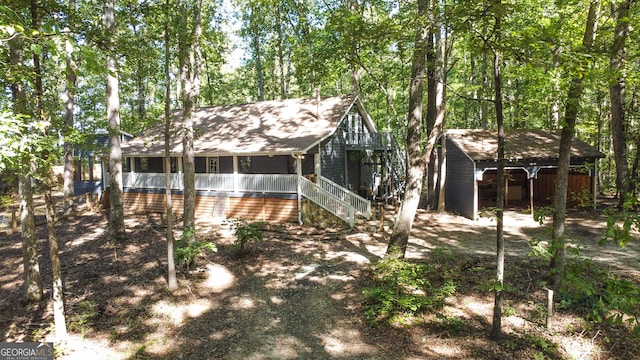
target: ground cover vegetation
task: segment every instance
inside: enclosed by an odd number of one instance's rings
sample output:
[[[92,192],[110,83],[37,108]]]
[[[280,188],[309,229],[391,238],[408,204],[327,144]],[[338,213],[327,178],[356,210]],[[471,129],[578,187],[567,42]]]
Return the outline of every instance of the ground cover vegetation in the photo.
[[[640,5],[636,0],[526,1],[290,1],[250,0],[146,1],[112,0],[102,4],[81,0],[19,0],[0,3],[0,82],[5,90],[0,97],[0,186],[5,226],[17,207],[19,232],[2,237],[1,317],[4,340],[40,340],[48,336],[59,342],[79,334],[103,344],[123,343],[110,357],[247,357],[388,357],[437,356],[488,358],[637,357],[638,320],[637,263],[612,263],[633,254],[640,223],[638,196],[640,181],[639,35],[632,25],[639,23]],[[324,95],[358,93],[379,130],[393,132],[408,157],[406,189],[397,214],[386,228],[353,233],[235,220],[226,238],[223,229],[199,225],[193,215],[193,201],[185,201],[182,223],[174,228],[170,203],[164,220],[125,215],[122,205],[120,131],[136,134],[156,122],[167,120],[170,108],[183,108],[185,200],[193,194],[193,136],[191,116],[194,107],[312,96],[318,91]],[[471,226],[462,233],[447,230],[442,237],[423,221],[427,210],[442,212],[444,203],[435,195],[432,154],[440,133],[448,128],[493,128],[500,144],[510,129],[541,128],[562,131],[554,205],[536,226],[550,232],[511,233],[501,206],[492,210],[494,244],[483,231]],[[73,215],[74,148],[89,147],[91,135],[107,132],[111,190],[109,214]],[[596,197],[610,196],[605,204],[594,208],[592,195],[566,193],[566,178],[572,136],[577,136],[602,150]],[[550,303],[557,309],[546,330],[538,326]],[[254,353],[241,334],[251,333],[251,344],[264,344],[264,353]],[[55,209],[53,193],[61,186],[63,208]],[[599,259],[599,245],[611,250],[611,259]],[[581,214],[566,207],[569,199],[582,206]],[[598,227],[571,221],[597,218]],[[478,230],[485,248],[473,249]],[[493,296],[493,313],[480,306]],[[524,241],[515,253],[509,238]],[[504,148],[500,147],[495,157],[504,165]],[[44,202],[45,214],[35,211],[38,200]],[[467,346],[445,341],[467,339]],[[58,178],[52,171],[57,165],[63,169]],[[212,281],[211,273],[230,283]],[[581,352],[572,352],[569,337]]]

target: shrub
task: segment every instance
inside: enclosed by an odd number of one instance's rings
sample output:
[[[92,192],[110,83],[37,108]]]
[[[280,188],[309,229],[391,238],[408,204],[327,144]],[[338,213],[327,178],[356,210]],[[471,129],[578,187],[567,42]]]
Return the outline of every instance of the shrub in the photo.
[[[437,275],[435,267],[424,264],[416,264],[397,259],[388,259],[379,262],[372,267],[372,283],[363,289],[365,314],[370,322],[374,324],[384,319],[390,322],[401,321],[418,313],[433,312],[442,307],[445,299],[455,293],[455,287],[452,281],[446,279],[441,286],[434,286],[429,279],[436,279]]]
[[[241,218],[230,221],[230,226],[233,231],[237,241],[234,242],[234,246],[238,247],[240,251],[244,251],[247,244],[251,242],[262,241],[263,237],[263,230],[267,223],[262,221],[250,222],[242,218]]]
[[[180,239],[176,243],[176,248],[174,252],[174,257],[177,266],[187,271],[193,264],[195,259],[203,250],[216,251],[217,249],[214,243],[206,239],[202,241],[198,241],[193,227],[188,227],[183,232]]]
[[[636,335],[640,335],[640,321],[639,317],[640,291],[631,281],[622,278],[609,271],[601,269],[588,259],[570,259],[565,268],[566,274],[559,297],[560,302],[559,307],[574,309],[584,316],[586,320],[596,323],[607,321],[614,325],[621,325],[624,321],[630,325]]]

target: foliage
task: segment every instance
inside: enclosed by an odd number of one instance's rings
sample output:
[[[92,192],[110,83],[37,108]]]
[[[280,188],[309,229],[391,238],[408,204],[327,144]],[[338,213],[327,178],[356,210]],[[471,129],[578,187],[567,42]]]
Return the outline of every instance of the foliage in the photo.
[[[183,232],[180,239],[176,243],[176,248],[174,252],[174,259],[175,257],[177,267],[181,268],[188,271],[194,263],[196,257],[202,253],[202,251],[206,250],[214,252],[217,251],[216,245],[212,242],[206,239],[199,241],[195,234],[195,229],[192,227],[188,227]]]
[[[631,198],[623,205],[623,210],[609,210],[605,211],[607,218],[607,227],[604,235],[599,243],[602,245],[609,241],[611,241],[623,247],[630,241],[634,240],[633,231],[640,231],[640,214],[637,210],[638,204],[637,199]]]
[[[589,259],[571,259],[565,267],[566,277],[559,295],[559,308],[576,310],[584,316],[586,320],[598,323],[606,320],[615,325],[621,325],[626,322],[633,330],[636,335],[640,335],[640,290],[631,282],[607,270],[601,269]]]
[[[588,209],[593,208],[594,204],[594,199],[589,188],[583,188],[578,192],[572,192],[570,195],[570,200],[575,202],[576,207],[584,210]]]
[[[98,306],[95,302],[87,300],[83,300],[74,305],[68,320],[68,330],[72,332],[79,333],[83,335],[87,333],[91,328],[92,324],[91,322],[101,314]]]
[[[401,259],[384,259],[372,266],[372,283],[363,289],[364,301],[364,311],[371,325],[384,320],[390,322],[403,321],[420,313],[435,312],[444,305],[444,300],[455,293],[456,287],[451,280],[442,281],[441,285],[434,285],[433,281],[439,281],[439,276],[435,267],[427,264],[410,263]]]
[[[238,218],[229,222],[229,226],[234,232],[236,239],[234,243],[234,246],[238,247],[240,251],[244,251],[247,245],[251,242],[263,241],[263,230],[267,223],[260,221],[250,222],[242,218]]]

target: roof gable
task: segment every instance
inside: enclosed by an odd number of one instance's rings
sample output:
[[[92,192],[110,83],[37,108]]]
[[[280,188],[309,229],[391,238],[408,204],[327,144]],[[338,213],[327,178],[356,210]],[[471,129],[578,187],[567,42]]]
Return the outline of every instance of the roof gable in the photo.
[[[303,151],[333,133],[345,115],[353,105],[356,97],[352,95],[337,96],[321,98],[320,103],[316,98],[306,99],[290,99],[278,101],[267,101],[248,104],[208,107],[195,109],[193,116],[193,125],[195,134],[194,147],[196,153],[221,155],[240,154],[289,154],[295,151]],[[164,154],[163,124],[159,123],[145,131],[142,135],[123,145],[123,154],[130,155]],[[170,151],[174,154],[182,153],[182,138],[180,128],[182,120],[182,110],[174,110]]]
[[[560,136],[560,131],[542,130],[512,130],[505,135],[505,156],[508,160],[541,159],[558,159]],[[497,134],[495,130],[472,129],[452,129],[447,131],[447,137],[451,140],[474,161],[497,161]],[[571,158],[599,158],[604,156],[599,150],[574,136],[572,140]]]

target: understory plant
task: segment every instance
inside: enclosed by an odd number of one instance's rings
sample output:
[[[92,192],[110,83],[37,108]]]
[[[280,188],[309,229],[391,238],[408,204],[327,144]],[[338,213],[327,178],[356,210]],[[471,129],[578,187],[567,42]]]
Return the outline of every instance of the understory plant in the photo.
[[[263,231],[267,223],[262,221],[249,221],[243,218],[239,218],[230,221],[229,226],[234,232],[236,239],[234,244],[241,252],[245,250],[247,245],[252,242],[263,241]]]
[[[217,251],[216,245],[208,239],[205,239],[201,241],[196,238],[194,227],[186,227],[180,238],[176,243],[176,248],[174,252],[174,258],[178,267],[186,271],[188,271],[194,263],[196,257],[204,250]]]
[[[371,269],[372,279],[371,283],[363,289],[364,301],[364,312],[371,324],[375,324],[381,321],[396,322],[404,322],[408,319],[420,313],[432,313],[444,306],[444,300],[455,293],[456,288],[452,280],[441,280],[435,266],[419,263],[413,263],[400,259],[384,259],[373,265]],[[437,281],[441,285],[434,285]]]
[[[576,258],[568,260],[565,269],[565,279],[559,295],[559,308],[572,309],[583,315],[585,320],[595,323],[606,321],[613,325],[622,325],[626,323],[633,331],[636,336],[640,335],[640,291],[634,283],[617,275],[610,271],[601,268],[590,259]]]

